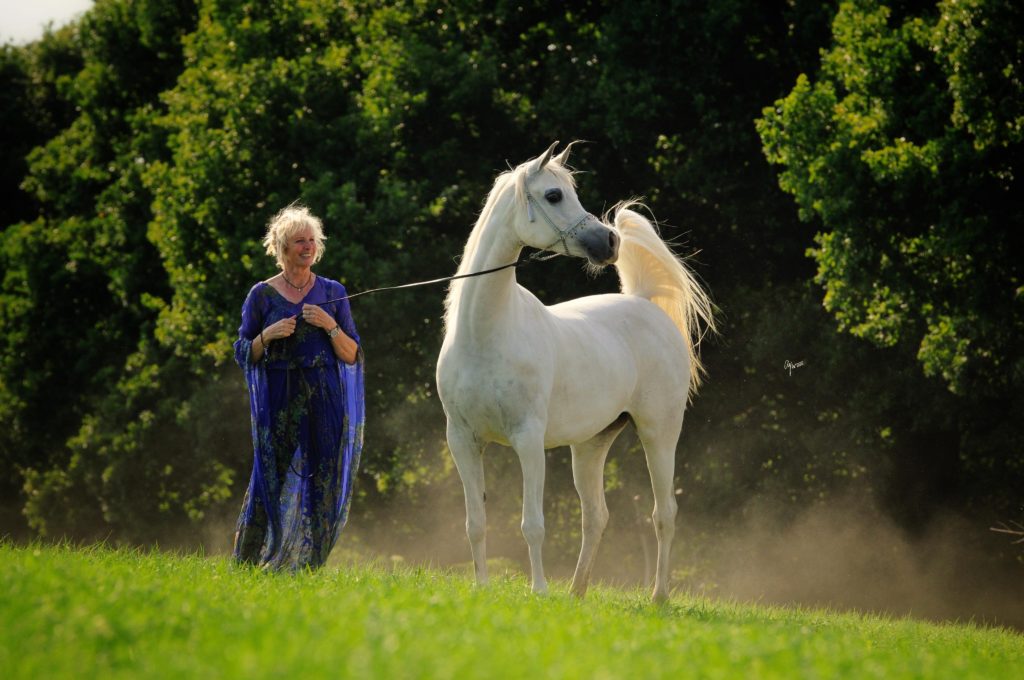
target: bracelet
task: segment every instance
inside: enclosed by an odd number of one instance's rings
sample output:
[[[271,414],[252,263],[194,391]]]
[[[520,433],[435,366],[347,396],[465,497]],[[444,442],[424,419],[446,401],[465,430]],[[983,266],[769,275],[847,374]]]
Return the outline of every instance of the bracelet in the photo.
[[[259,337],[261,341],[262,348],[265,350],[266,348],[266,342],[263,337],[262,333],[262,329],[259,334]]]

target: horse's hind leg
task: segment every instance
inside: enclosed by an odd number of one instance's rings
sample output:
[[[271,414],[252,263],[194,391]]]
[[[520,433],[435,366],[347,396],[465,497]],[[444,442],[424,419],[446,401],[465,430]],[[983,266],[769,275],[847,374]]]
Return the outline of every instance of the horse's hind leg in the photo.
[[[674,480],[675,452],[682,425],[682,413],[676,416],[648,425],[637,423],[637,431],[644,448],[652,483],[655,503],[652,517],[658,542],[658,554],[655,583],[652,598],[656,602],[666,601],[669,596],[669,578],[671,546],[674,537],[677,506],[674,494]]]
[[[483,447],[473,435],[458,428],[453,428],[449,422],[447,433],[448,445],[463,483],[466,509],[466,527],[474,564],[477,585],[485,585],[488,581],[486,558],[486,520],[483,457]]]
[[[608,511],[605,498],[603,472],[606,458],[612,444],[627,422],[628,416],[624,415],[592,439],[572,446],[572,465],[574,481],[581,503],[583,536],[581,550],[573,578],[571,589],[574,595],[582,598],[586,593],[597,550],[608,521]]]

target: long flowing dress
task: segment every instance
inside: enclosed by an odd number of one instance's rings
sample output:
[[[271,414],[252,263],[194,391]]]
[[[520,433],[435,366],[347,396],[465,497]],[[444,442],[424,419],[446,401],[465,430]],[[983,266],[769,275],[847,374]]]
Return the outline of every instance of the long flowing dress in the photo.
[[[318,276],[303,301],[292,303],[265,281],[253,286],[244,302],[238,340],[234,344],[235,360],[244,371],[249,392],[254,453],[253,469],[235,532],[234,559],[272,569],[317,568],[325,562],[347,519],[362,447],[365,414],[363,356],[360,348],[356,362],[350,366],[336,357],[326,332],[301,320],[302,305],[320,303],[347,295],[341,283]],[[252,362],[251,345],[262,329],[279,320],[298,315],[294,335],[270,342],[259,362]],[[322,306],[358,345],[359,338],[347,300]]]

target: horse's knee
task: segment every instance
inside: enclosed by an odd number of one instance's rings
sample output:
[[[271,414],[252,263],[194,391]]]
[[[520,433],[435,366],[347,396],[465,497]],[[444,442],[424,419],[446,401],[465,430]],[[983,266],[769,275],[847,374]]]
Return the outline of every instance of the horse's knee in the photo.
[[[486,522],[476,519],[467,519],[466,527],[467,535],[471,543],[477,543],[485,538],[486,530]]]
[[[545,528],[543,520],[537,521],[529,521],[524,519],[521,526],[523,535],[528,544],[532,544],[543,543],[545,536]]]
[[[609,512],[606,506],[598,506],[586,510],[583,514],[582,522],[584,532],[588,534],[594,532],[602,535],[605,530],[609,520]]]
[[[674,531],[676,514],[677,514],[677,505],[674,498],[670,498],[667,502],[656,506],[652,515],[652,519],[655,529],[660,533],[667,531]]]

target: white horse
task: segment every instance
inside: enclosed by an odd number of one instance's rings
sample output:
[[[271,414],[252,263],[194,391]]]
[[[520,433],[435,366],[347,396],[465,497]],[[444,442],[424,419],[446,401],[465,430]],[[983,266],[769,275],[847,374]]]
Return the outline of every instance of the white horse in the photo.
[[[524,245],[587,259],[593,265],[617,264],[623,293],[585,297],[548,307],[516,282],[514,268],[453,282],[446,301],[446,331],[437,366],[437,385],[447,418],[447,441],[464,485],[468,532],[478,585],[487,583],[483,449],[489,441],[512,447],[519,456],[523,475],[523,533],[529,548],[533,592],[547,592],[541,553],[545,533],[542,501],[545,472],[545,449],[571,445],[574,482],[581,500],[583,540],[571,590],[582,598],[586,591],[595,554],[608,519],[602,476],[608,449],[629,419],[633,421],[645,451],[654,493],[653,521],[659,546],[653,600],[668,598],[669,558],[676,512],[673,483],[676,448],[688,399],[699,384],[699,324],[713,329],[711,302],[682,262],[672,253],[645,218],[628,208],[618,208],[613,229],[582,208],[565,162],[570,147],[552,159],[555,143],[541,156],[498,176],[467,243],[457,274],[480,271],[516,261]]]

